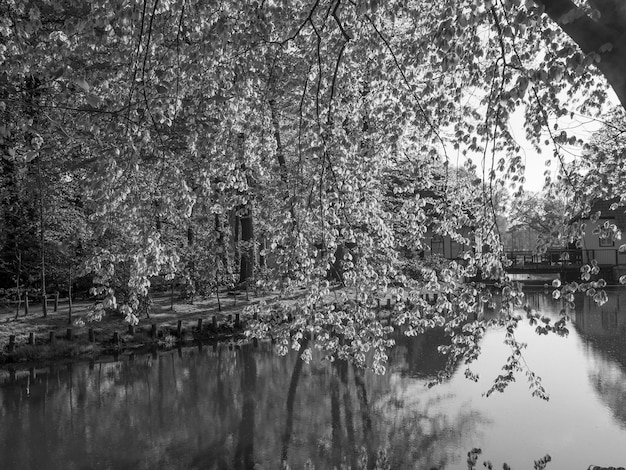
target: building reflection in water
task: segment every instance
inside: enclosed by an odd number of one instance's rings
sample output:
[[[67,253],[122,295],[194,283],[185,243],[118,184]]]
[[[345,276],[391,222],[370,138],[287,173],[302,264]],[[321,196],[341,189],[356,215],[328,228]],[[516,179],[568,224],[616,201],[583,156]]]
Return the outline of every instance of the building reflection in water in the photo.
[[[618,288],[610,291],[608,302],[601,306],[597,305],[592,298],[586,296],[577,300],[576,312],[572,315],[576,329],[585,342],[588,354],[594,366],[589,370],[589,379],[597,393],[615,417],[626,429],[626,290]]]

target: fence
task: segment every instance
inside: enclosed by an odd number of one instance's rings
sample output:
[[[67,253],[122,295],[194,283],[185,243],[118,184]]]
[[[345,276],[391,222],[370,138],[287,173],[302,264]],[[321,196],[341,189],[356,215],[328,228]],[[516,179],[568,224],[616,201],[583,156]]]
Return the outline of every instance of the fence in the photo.
[[[590,264],[592,260],[596,260],[600,266],[609,266],[626,265],[626,253],[620,253],[617,249],[605,248],[598,249],[549,249],[544,253],[538,254],[531,251],[507,251],[506,256],[512,263],[511,267],[538,267],[555,266],[579,267],[585,264]]]

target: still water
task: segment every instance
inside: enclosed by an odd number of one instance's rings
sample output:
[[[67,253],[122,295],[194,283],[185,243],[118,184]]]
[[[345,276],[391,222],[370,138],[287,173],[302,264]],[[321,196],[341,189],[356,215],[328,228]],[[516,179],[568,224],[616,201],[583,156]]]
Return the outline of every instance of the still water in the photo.
[[[506,359],[503,331],[490,330],[482,343],[483,355],[473,369],[482,377],[477,384],[464,378],[462,367],[448,382],[430,389],[424,386],[445,362],[435,351],[444,336],[436,334],[415,338],[399,338],[386,375],[379,376],[338,363],[303,363],[294,355],[281,358],[265,347],[236,349],[204,347],[109,363],[63,365],[20,371],[11,377],[6,370],[0,371],[0,469],[279,469],[281,458],[286,458],[292,469],[301,469],[310,458],[317,469],[354,465],[366,456],[371,462],[382,449],[392,469],[467,469],[467,452],[473,448],[482,448],[480,463],[488,459],[499,469],[505,461],[515,470],[533,468],[533,461],[549,454],[552,459],[547,470],[586,469],[589,465],[626,466],[626,291],[616,290],[602,308],[580,298],[568,338],[537,336],[529,326],[521,328],[517,337],[530,343],[524,357],[530,368],[541,376],[551,399],[547,402],[531,397],[523,375],[503,394],[482,396]],[[556,317],[561,305],[542,293],[529,293],[530,305],[548,315]]]

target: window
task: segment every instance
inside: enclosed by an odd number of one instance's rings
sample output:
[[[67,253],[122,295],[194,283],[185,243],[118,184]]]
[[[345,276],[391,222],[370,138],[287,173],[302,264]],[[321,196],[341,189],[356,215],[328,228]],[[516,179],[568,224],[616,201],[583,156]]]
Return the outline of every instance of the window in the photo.
[[[601,220],[598,221],[598,227],[595,228],[593,232],[599,235],[599,247],[614,247],[614,239],[617,228],[614,223],[616,221],[613,219],[608,219],[603,221]]]
[[[451,245],[451,259],[461,258],[462,255],[465,250],[465,245],[459,243],[452,240]]]
[[[442,236],[440,235],[434,235],[431,240],[431,249],[433,254],[439,254],[443,256],[444,254],[444,241]]]
[[[613,247],[614,245],[614,241],[613,236],[611,236],[604,238],[600,237],[599,240],[599,246],[602,247]]]

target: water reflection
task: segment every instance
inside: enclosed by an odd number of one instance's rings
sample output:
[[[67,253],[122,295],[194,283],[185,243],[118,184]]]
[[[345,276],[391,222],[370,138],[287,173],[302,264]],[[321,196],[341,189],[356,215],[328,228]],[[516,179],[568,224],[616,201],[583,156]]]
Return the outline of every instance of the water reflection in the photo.
[[[419,378],[432,380],[437,376],[439,372],[444,370],[446,365],[446,357],[438,352],[437,348],[439,345],[451,343],[442,328],[431,331],[426,335],[421,335],[413,337],[407,337],[398,331],[393,335],[396,342],[396,346],[390,355],[391,357],[394,371],[399,373],[404,377]]]
[[[622,289],[617,289],[610,294],[608,303],[601,306],[596,305],[590,297],[585,297],[577,302],[582,306],[574,313],[573,319],[577,330],[586,344],[586,352],[593,366],[589,371],[589,380],[597,394],[611,411],[614,417],[620,421],[622,428],[626,428],[626,292]]]
[[[612,292],[607,303],[601,306],[596,305],[590,297],[583,297],[577,301],[579,307],[573,316],[573,320],[579,333],[594,349],[603,354],[608,358],[617,361],[626,371],[626,291],[620,289]]]
[[[305,364],[297,357],[278,358],[269,350],[219,348],[215,351],[206,349],[202,352],[193,350],[114,363],[82,364],[19,372],[14,380],[6,377],[0,392],[0,453],[3,457],[3,468],[186,468],[251,469],[260,464],[262,468],[279,468],[282,459],[295,468],[301,468],[309,458],[320,468],[347,465],[356,468],[359,462],[375,462],[379,448],[390,448],[388,459],[395,466],[424,461],[443,464],[450,458],[440,449],[452,448],[464,428],[471,427],[471,416],[452,417],[411,396],[405,396],[396,380],[412,368],[413,360],[396,353],[397,371],[380,377],[354,368],[346,362]],[[420,340],[407,338],[399,351],[414,351]]]
[[[547,469],[585,468],[589,465],[624,465],[626,458],[623,442],[626,437],[626,352],[624,344],[626,293],[619,292],[601,309],[581,299],[579,312],[572,312],[574,325],[568,338],[535,336],[530,328],[521,328],[519,336],[530,343],[524,359],[541,376],[553,399],[547,404],[531,397],[522,380],[503,395],[481,396],[497,373],[507,353],[501,330],[488,331],[483,343],[483,356],[475,368],[484,379],[477,384],[466,380],[460,372],[443,385],[430,389],[424,386],[446,364],[435,348],[445,340],[441,331],[415,338],[397,337],[398,345],[390,356],[389,372],[382,377],[357,369],[344,362],[304,364],[295,354],[280,359],[267,346],[238,348],[212,347],[140,357],[120,362],[60,366],[0,373],[0,468],[4,469],[227,469],[280,468],[282,461],[299,470],[310,459],[318,470],[343,466],[372,468],[375,460],[385,460],[391,468],[466,469],[466,451],[479,446],[498,469],[505,460],[515,469],[532,468],[532,462],[549,452],[554,459]],[[561,305],[540,293],[529,295],[529,302],[548,315],[557,316]]]

